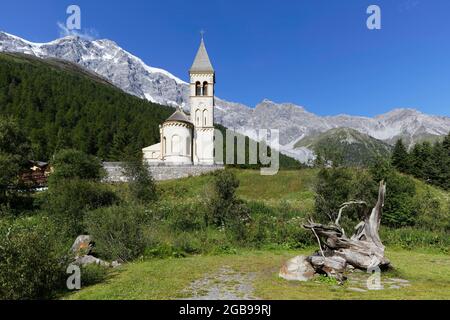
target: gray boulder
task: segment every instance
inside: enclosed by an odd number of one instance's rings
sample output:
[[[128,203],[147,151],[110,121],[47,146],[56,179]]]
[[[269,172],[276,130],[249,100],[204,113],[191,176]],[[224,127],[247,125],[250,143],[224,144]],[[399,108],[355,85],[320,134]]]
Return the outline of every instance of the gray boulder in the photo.
[[[71,252],[75,254],[75,257],[82,257],[82,256],[90,254],[92,250],[93,246],[93,244],[92,237],[88,235],[81,235],[76,238],[76,239],[71,248]]]
[[[307,281],[314,277],[315,271],[311,264],[307,261],[307,257],[303,256],[298,256],[292,259],[291,259],[284,264],[281,269],[279,273],[280,277],[286,280],[293,281]]]

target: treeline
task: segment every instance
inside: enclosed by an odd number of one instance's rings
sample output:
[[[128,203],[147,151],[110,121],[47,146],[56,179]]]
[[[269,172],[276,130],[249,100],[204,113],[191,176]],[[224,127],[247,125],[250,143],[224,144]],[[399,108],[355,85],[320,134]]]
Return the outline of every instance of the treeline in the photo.
[[[450,191],[450,132],[442,142],[437,142],[433,144],[427,142],[417,143],[409,152],[402,140],[398,140],[394,148],[391,160],[393,166],[402,173],[409,174],[428,183]]]

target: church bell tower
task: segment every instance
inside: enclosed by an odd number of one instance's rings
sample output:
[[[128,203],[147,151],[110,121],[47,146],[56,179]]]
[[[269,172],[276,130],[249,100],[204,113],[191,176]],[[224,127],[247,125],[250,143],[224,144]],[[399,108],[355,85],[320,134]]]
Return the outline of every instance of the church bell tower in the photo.
[[[210,61],[204,42],[203,36],[193,64],[189,71],[190,77],[190,100],[191,120],[194,125],[194,135],[193,156],[194,164],[207,165],[214,165],[214,96],[215,72]]]

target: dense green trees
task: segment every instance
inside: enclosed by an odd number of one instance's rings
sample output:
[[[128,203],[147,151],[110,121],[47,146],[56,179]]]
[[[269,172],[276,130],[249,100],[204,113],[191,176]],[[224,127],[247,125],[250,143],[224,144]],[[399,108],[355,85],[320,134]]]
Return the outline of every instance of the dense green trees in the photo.
[[[393,166],[394,166],[402,172],[406,172],[410,170],[411,166],[410,158],[406,147],[404,144],[402,139],[400,139],[396,142],[392,155],[392,162]]]
[[[19,182],[19,174],[23,168],[27,166],[30,153],[30,144],[17,122],[13,118],[0,116],[0,205],[8,203],[10,199],[11,194],[14,194]]]
[[[367,206],[346,209],[345,218],[354,222],[362,220],[364,214],[368,214],[371,209],[376,202],[377,196],[377,188],[379,181],[384,180],[387,184],[387,190],[382,223],[385,225],[398,228],[399,227],[412,226],[416,224],[419,212],[427,210],[420,207],[421,203],[417,198],[416,186],[412,178],[399,173],[391,166],[389,162],[379,159],[374,164],[368,172],[361,169],[357,170],[342,167],[336,168],[324,168],[319,172],[316,186],[315,209],[315,218],[321,222],[334,220],[339,209],[340,205],[348,201],[361,200],[367,203]]]
[[[56,151],[65,148],[74,148],[89,154],[98,156],[101,160],[121,160],[122,154],[140,154],[140,149],[159,141],[159,132],[158,125],[173,112],[172,108],[154,104],[127,94],[97,78],[78,73],[41,60],[20,55],[0,54],[0,115],[15,115],[18,119],[18,124],[30,139],[35,160],[49,160]]]
[[[400,139],[395,146],[391,161],[392,165],[401,172],[404,173],[409,174],[424,181],[448,190],[450,189],[450,132],[442,142],[437,142],[433,144],[426,142],[416,144],[409,152]]]

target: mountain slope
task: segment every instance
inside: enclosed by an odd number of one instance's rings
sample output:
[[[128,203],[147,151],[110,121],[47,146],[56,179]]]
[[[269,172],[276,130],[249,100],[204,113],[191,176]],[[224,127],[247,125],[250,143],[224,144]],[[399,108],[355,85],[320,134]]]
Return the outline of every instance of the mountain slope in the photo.
[[[253,138],[257,138],[254,129],[280,129],[281,152],[304,162],[309,161],[314,156],[312,150],[305,147],[294,148],[295,143],[308,136],[313,136],[335,128],[351,128],[392,145],[401,137],[410,146],[422,140],[436,140],[450,132],[450,117],[427,115],[413,109],[396,109],[386,114],[372,118],[344,115],[321,117],[309,112],[302,107],[289,103],[276,103],[265,99],[253,109],[243,104],[230,102],[217,98],[216,103],[215,122]],[[46,58],[51,57],[66,60],[77,64],[101,76],[126,92],[147,100],[171,106],[180,106],[188,109],[189,93],[188,84],[166,71],[148,66],[141,60],[118,46],[115,42],[108,40],[99,40],[89,41],[73,36],[63,38],[47,43],[33,43],[0,31],[0,51],[20,52]]]
[[[295,144],[294,148],[307,148],[326,159],[332,159],[337,157],[341,159],[344,165],[368,165],[378,157],[382,157],[386,158],[390,156],[392,147],[388,144],[352,129],[346,128],[332,129],[326,132],[304,138]]]
[[[148,100],[152,102],[173,106],[186,104],[188,94],[188,87],[186,83],[164,70],[148,66],[140,59],[119,47],[115,42],[108,40],[98,40],[90,41],[74,36],[69,36],[47,43],[33,43],[4,32],[0,32],[0,51],[11,52],[19,52],[43,58],[54,57],[75,63],[104,77],[126,92]]]
[[[95,75],[90,74],[75,65],[70,66],[65,62],[43,60],[26,55],[0,53],[0,115],[11,115],[18,118],[19,123],[31,140],[35,159],[40,160],[49,160],[56,149],[73,147],[108,160],[119,160],[126,154],[138,154],[141,148],[156,142],[160,139],[158,125],[174,112],[171,107],[160,106],[127,94]]]

